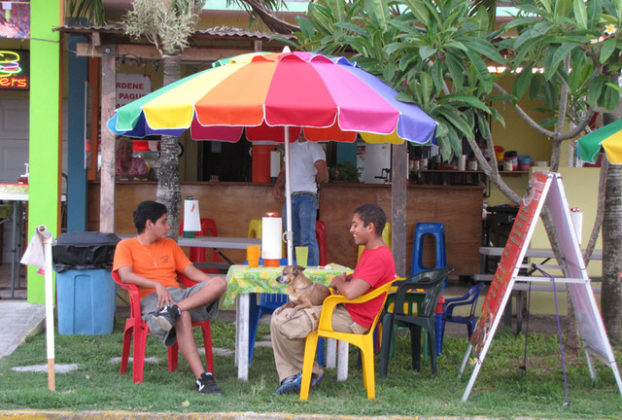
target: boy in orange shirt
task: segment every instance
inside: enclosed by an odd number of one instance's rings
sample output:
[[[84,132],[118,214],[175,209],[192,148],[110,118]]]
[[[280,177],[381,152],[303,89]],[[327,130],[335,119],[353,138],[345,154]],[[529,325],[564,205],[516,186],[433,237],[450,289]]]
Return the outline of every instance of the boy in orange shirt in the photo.
[[[142,316],[149,326],[151,332],[156,335],[169,347],[177,342],[181,353],[188,363],[196,379],[195,385],[198,392],[204,393],[221,394],[222,392],[214,380],[212,372],[206,372],[198,354],[192,331],[192,322],[212,319],[218,312],[218,300],[226,290],[227,284],[225,278],[218,276],[210,276],[194,267],[175,241],[166,237],[170,227],[167,220],[167,209],[163,204],[152,201],[145,201],[139,204],[133,215],[138,234],[133,238],[125,239],[119,242],[115,251],[113,270],[117,271],[122,282],[138,285]],[[199,283],[190,288],[181,288],[177,280],[177,272]]]

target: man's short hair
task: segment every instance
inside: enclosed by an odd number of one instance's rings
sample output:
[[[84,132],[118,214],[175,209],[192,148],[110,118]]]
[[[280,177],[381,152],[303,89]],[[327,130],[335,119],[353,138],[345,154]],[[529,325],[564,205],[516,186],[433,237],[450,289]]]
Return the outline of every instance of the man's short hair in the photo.
[[[386,216],[383,210],[378,205],[374,204],[364,204],[359,207],[354,211],[364,223],[364,226],[368,226],[370,222],[373,223],[375,227],[375,232],[376,236],[381,236],[386,222]]]
[[[146,223],[147,220],[151,220],[154,224],[162,215],[167,213],[167,208],[164,204],[153,201],[147,200],[149,201],[144,201],[139,204],[133,214],[133,218],[138,234],[142,234],[145,229]]]

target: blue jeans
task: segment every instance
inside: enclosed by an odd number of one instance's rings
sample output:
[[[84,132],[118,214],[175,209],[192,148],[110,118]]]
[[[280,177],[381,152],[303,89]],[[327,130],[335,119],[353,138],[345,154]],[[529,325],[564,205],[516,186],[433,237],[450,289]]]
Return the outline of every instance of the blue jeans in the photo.
[[[292,195],[291,199],[292,217],[292,228],[294,239],[294,246],[304,246],[308,247],[308,255],[307,266],[315,266],[319,265],[319,252],[315,229],[318,208],[317,195],[309,193],[300,194]],[[287,232],[287,221],[286,204],[283,205],[283,217],[285,229]]]

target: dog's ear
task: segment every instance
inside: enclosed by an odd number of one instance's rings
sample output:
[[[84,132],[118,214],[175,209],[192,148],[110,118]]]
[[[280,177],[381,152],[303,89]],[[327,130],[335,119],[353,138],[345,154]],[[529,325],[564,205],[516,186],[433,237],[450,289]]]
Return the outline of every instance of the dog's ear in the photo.
[[[294,270],[295,275],[299,275],[301,273],[305,270],[305,267],[298,265],[297,265],[295,266],[294,267],[295,272]]]

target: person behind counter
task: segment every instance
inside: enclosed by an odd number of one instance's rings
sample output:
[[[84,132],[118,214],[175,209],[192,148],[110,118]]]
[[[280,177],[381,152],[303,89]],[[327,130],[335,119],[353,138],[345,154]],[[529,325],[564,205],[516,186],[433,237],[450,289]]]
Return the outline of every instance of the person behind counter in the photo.
[[[318,208],[318,200],[317,196],[318,190],[317,183],[322,183],[329,179],[325,153],[321,145],[307,140],[302,130],[297,141],[290,144],[291,180],[291,194],[292,226],[290,230],[285,222],[285,228],[293,232],[295,246],[305,246],[309,249],[307,262],[309,266],[319,265],[319,250],[315,230]],[[275,200],[281,200],[283,196],[282,189],[285,184],[285,165],[283,165],[272,190],[272,195]],[[283,218],[287,221],[286,204],[283,204]]]
[[[133,141],[125,137],[121,137],[118,142],[116,157],[116,178],[126,178],[130,179],[134,178],[145,179],[152,179],[152,171],[142,158],[137,157],[133,157]]]

